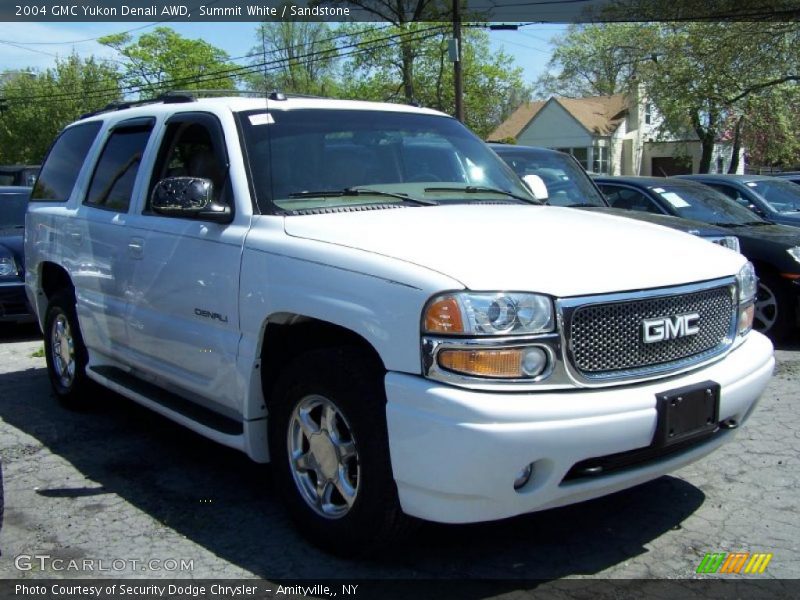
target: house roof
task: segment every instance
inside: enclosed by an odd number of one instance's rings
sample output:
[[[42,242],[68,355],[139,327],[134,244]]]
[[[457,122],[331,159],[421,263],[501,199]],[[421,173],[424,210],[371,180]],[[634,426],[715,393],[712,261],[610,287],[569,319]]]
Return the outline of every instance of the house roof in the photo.
[[[622,93],[610,96],[597,96],[573,99],[553,96],[547,101],[532,102],[523,104],[504,122],[493,131],[488,137],[488,141],[498,141],[509,137],[517,138],[547,103],[554,102],[559,104],[585,128],[593,135],[608,135],[615,131],[626,115],[629,105],[629,98]]]

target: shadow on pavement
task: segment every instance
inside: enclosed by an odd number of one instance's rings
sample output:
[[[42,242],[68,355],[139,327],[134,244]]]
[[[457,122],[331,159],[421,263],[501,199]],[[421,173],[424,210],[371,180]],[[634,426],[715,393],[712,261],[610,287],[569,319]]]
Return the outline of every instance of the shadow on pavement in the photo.
[[[354,561],[336,558],[316,550],[298,536],[273,494],[269,467],[252,463],[246,456],[206,440],[110,392],[98,390],[97,407],[89,412],[77,413],[64,410],[51,395],[44,368],[0,375],[0,419],[33,437],[76,468],[94,483],[89,487],[72,487],[68,480],[38,492],[42,504],[35,511],[48,511],[48,502],[63,502],[63,498],[114,493],[166,526],[236,566],[271,580],[296,578],[399,579],[498,579],[499,591],[520,589],[520,580],[547,580],[577,574],[594,574],[646,552],[645,545],[680,524],[704,503],[702,491],[680,479],[665,477],[645,485],[582,505],[536,513],[495,523],[463,526],[425,524],[410,542],[387,555]],[[0,454],[7,468],[14,455],[14,448],[2,448]],[[483,597],[479,589],[463,597]],[[23,386],[26,393],[13,393]]]
[[[33,341],[43,338],[37,323],[16,324],[12,323],[0,323],[0,344],[11,342],[18,342]]]

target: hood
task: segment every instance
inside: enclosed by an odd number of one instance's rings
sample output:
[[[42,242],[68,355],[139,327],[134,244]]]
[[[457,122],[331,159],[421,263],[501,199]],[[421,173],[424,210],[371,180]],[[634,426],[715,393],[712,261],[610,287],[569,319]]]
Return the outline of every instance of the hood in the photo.
[[[705,236],[722,236],[733,235],[731,232],[720,227],[697,221],[669,215],[647,213],[640,211],[619,209],[608,207],[582,207],[583,210],[633,219],[667,227],[680,231],[694,235]]]
[[[711,279],[735,274],[745,261],[741,255],[694,237],[662,227],[625,218],[549,206],[496,205],[450,205],[446,206],[388,209],[285,217],[285,230],[288,235],[353,248],[394,258],[445,274],[473,290],[535,291],[561,297],[659,287]]]
[[[768,225],[748,225],[727,229],[731,235],[735,235],[742,239],[748,238],[765,242],[770,242],[787,247],[800,246],[800,230],[796,227],[777,224],[772,224]]]

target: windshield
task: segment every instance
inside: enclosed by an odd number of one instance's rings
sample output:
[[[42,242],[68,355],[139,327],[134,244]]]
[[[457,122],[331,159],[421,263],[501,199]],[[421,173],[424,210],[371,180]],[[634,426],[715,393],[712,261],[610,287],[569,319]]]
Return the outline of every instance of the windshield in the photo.
[[[20,227],[24,226],[27,203],[29,192],[23,193],[0,193],[0,228],[7,228]]]
[[[286,211],[298,211],[358,204],[396,204],[408,199],[409,204],[494,201],[511,202],[534,201],[527,189],[508,167],[480,140],[456,120],[440,116],[388,111],[303,109],[282,111],[250,111],[239,115],[256,197],[262,212],[274,212],[272,205]],[[358,187],[358,193],[336,193],[353,189]]]
[[[684,218],[699,221],[725,225],[737,225],[763,221],[753,213],[714,189],[699,184],[695,185],[667,185],[651,188],[653,192],[659,195],[668,205],[672,214]]]
[[[760,180],[748,182],[745,184],[760,195],[770,206],[774,210],[778,212],[796,212],[800,211],[800,186],[792,182],[779,180]]]
[[[606,207],[607,204],[586,173],[572,157],[564,153],[529,151],[509,147],[496,149],[499,155],[515,172],[521,178],[527,175],[536,175],[542,179],[547,189],[548,195],[547,203],[556,206],[593,206]]]

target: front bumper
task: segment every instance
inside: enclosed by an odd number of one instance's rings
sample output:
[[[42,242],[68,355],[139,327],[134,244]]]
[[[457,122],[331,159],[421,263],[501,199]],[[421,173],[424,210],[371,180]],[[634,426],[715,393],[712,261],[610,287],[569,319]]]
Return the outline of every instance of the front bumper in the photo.
[[[27,299],[24,282],[20,281],[12,281],[8,282],[0,282],[0,322],[33,322],[35,318]]]
[[[410,515],[438,522],[461,523],[493,520],[564,505],[598,497],[651,480],[701,458],[732,437],[732,431],[721,430],[712,437],[686,449],[605,475],[564,481],[565,476],[575,464],[593,457],[612,455],[650,446],[657,427],[656,393],[710,380],[721,385],[719,421],[733,420],[740,424],[748,417],[771,376],[774,367],[773,348],[768,339],[753,331],[741,346],[716,363],[690,373],[640,384],[606,388],[533,393],[489,393],[455,388],[412,375],[390,372],[386,377],[388,435],[393,472],[403,510]],[[518,491],[512,486],[516,474],[529,463],[535,464],[532,478]]]

